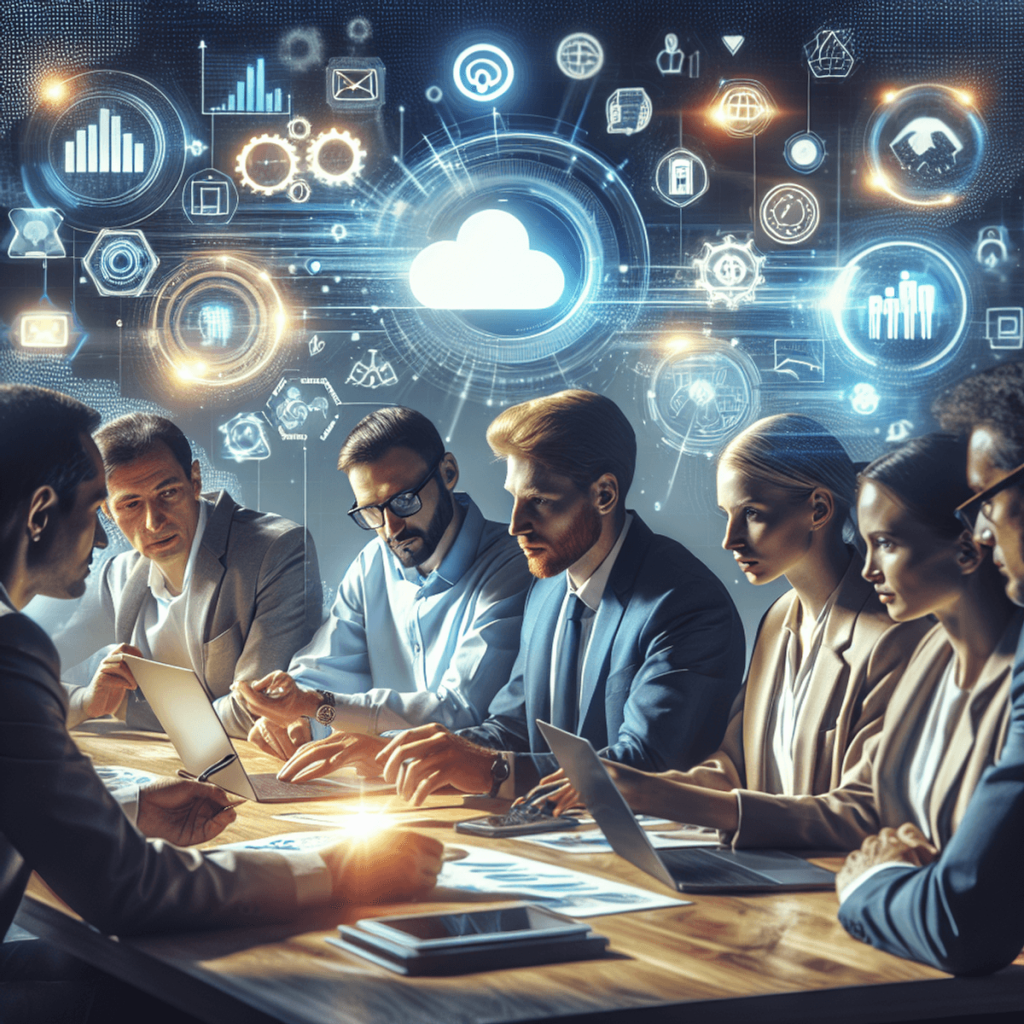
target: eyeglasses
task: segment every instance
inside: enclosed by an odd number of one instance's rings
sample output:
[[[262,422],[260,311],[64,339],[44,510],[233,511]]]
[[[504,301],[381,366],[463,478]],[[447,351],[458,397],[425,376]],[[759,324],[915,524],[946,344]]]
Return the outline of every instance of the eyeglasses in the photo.
[[[1013,470],[1005,477],[989,487],[977,493],[955,509],[955,514],[964,527],[973,533],[975,530],[979,511],[988,518],[988,513],[985,508],[997,494],[1015,484],[1024,476],[1024,463]]]
[[[418,493],[426,486],[438,471],[440,465],[443,460],[443,456],[434,465],[426,476],[415,488],[400,492],[383,503],[360,506],[354,505],[347,513],[362,530],[374,530],[382,528],[384,524],[384,510],[388,508],[396,517],[404,519],[416,514],[422,509],[422,500]]]

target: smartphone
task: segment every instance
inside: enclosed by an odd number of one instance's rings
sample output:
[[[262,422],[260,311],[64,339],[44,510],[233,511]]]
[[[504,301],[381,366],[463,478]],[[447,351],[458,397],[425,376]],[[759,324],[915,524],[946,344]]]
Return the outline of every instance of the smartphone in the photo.
[[[509,815],[490,815],[456,823],[455,831],[461,833],[496,838],[508,837],[574,829],[579,825],[575,818],[564,815],[559,817],[547,816],[537,816],[527,820],[509,820]]]

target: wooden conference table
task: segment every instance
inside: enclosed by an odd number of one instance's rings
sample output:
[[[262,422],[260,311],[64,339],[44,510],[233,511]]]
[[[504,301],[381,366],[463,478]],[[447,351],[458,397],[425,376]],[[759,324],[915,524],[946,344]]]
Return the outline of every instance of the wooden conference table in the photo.
[[[483,1024],[544,1019],[715,1022],[876,1022],[1004,1012],[1024,1007],[1024,960],[987,979],[960,979],[881,953],[848,937],[836,919],[836,898],[832,892],[744,896],[695,896],[691,905],[587,919],[611,944],[604,959],[447,977],[404,978],[325,943],[337,924],[372,915],[467,906],[454,890],[437,890],[426,903],[350,908],[295,925],[120,939],[109,938],[84,925],[34,877],[16,923],[212,1024],[277,1021],[305,1024],[360,1022],[367,1024]],[[393,808],[395,821],[458,845],[484,844],[554,862],[558,855],[526,844],[452,835],[452,823],[488,809],[462,806],[462,795],[435,794],[419,811],[385,795],[360,798],[371,808]],[[96,763],[121,765],[172,774],[181,766],[172,745],[161,735],[127,732],[100,736],[80,731],[74,737]],[[338,800],[289,804],[241,804],[237,820],[210,846],[303,829],[272,816],[285,810],[333,811]],[[567,866],[663,893],[659,883],[613,854],[574,854]],[[245,764],[259,771],[274,770],[276,763],[245,742],[239,746]],[[839,858],[817,861],[836,871]]]

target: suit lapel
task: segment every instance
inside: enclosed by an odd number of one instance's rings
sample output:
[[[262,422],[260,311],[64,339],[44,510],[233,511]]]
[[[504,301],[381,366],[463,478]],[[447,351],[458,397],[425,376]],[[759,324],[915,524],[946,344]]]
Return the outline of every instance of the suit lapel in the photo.
[[[185,615],[188,649],[193,668],[199,678],[205,681],[204,645],[210,638],[208,634],[212,603],[219,590],[226,570],[224,562],[232,517],[236,506],[226,492],[221,491],[210,511],[187,590]]]
[[[579,734],[603,745],[607,742],[607,725],[604,719],[604,691],[610,668],[613,643],[627,606],[635,588],[635,582],[654,535],[636,512],[632,512],[633,519],[613,567],[595,617],[587,651],[582,679]],[[593,716],[589,715],[593,705]]]
[[[555,578],[535,581],[531,594],[531,606],[528,616],[524,617],[523,631],[529,643],[524,674],[524,698],[528,730],[531,740],[531,750],[547,750],[548,746],[536,725],[538,717],[548,723],[551,719],[550,694],[554,639],[560,611],[566,592],[566,580],[564,572]]]
[[[855,555],[840,582],[835,602],[827,618],[819,648],[812,668],[808,699],[802,715],[801,727],[794,738],[793,756],[794,764],[794,793],[818,793],[820,786],[813,776],[814,768],[831,762],[831,757],[821,758],[827,752],[817,750],[826,716],[835,703],[840,703],[848,685],[850,672],[847,654],[857,617],[870,597],[872,588],[861,578],[859,560]],[[832,779],[823,779],[821,785],[830,786]]]
[[[149,592],[149,575],[152,562],[148,559],[140,556],[135,561],[123,590],[115,606],[115,641],[119,644],[132,644],[135,629],[141,614],[143,604]]]

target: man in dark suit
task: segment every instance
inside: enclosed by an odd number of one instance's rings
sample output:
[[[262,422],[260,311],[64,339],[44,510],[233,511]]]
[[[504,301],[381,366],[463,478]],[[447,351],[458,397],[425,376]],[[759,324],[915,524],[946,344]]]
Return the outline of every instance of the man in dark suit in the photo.
[[[0,935],[6,933],[33,870],[81,916],[104,931],[117,933],[238,926],[286,919],[347,898],[378,901],[409,895],[432,885],[440,866],[441,844],[413,833],[379,832],[367,844],[342,840],[309,856],[269,851],[193,851],[173,846],[212,839],[235,817],[229,798],[213,785],[164,779],[114,800],[66,731],[67,699],[60,682],[60,663],[51,640],[21,609],[37,594],[70,599],[83,593],[94,548],[107,544],[96,513],[108,495],[100,454],[90,435],[100,419],[95,411],[64,395],[28,386],[0,384]],[[0,1017],[5,1024],[59,1018],[19,992],[39,982],[45,943],[30,940],[0,945]]]
[[[635,467],[636,439],[629,421],[610,399],[587,391],[568,391],[508,408],[489,426],[488,441],[495,453],[507,461],[506,487],[514,501],[510,525],[535,577],[526,601],[518,657],[509,680],[493,699],[483,724],[454,732],[434,723],[398,734],[376,757],[402,797],[418,802],[442,785],[503,796],[524,792],[558,765],[534,723],[538,717],[587,737],[605,757],[651,771],[690,767],[713,750],[723,733],[729,708],[741,682],[744,658],[743,628],[727,591],[712,572],[677,542],[654,534],[624,503]],[[293,760],[296,771],[316,760],[316,749],[303,749]]]
[[[997,970],[1014,960],[1024,944],[1024,872],[1019,868],[1024,837],[1024,636],[1017,651],[1011,690],[1012,711],[1007,736],[997,763],[986,771],[974,793],[957,831],[941,855],[909,822],[866,839],[859,850],[851,854],[837,877],[841,921],[851,935],[884,950],[958,974],[976,974]],[[1005,577],[1008,597],[1024,606],[1024,363],[1003,364],[968,379],[938,397],[934,409],[944,429],[969,433],[967,478],[976,495],[957,511],[974,533],[975,542],[991,547],[993,561]]]

